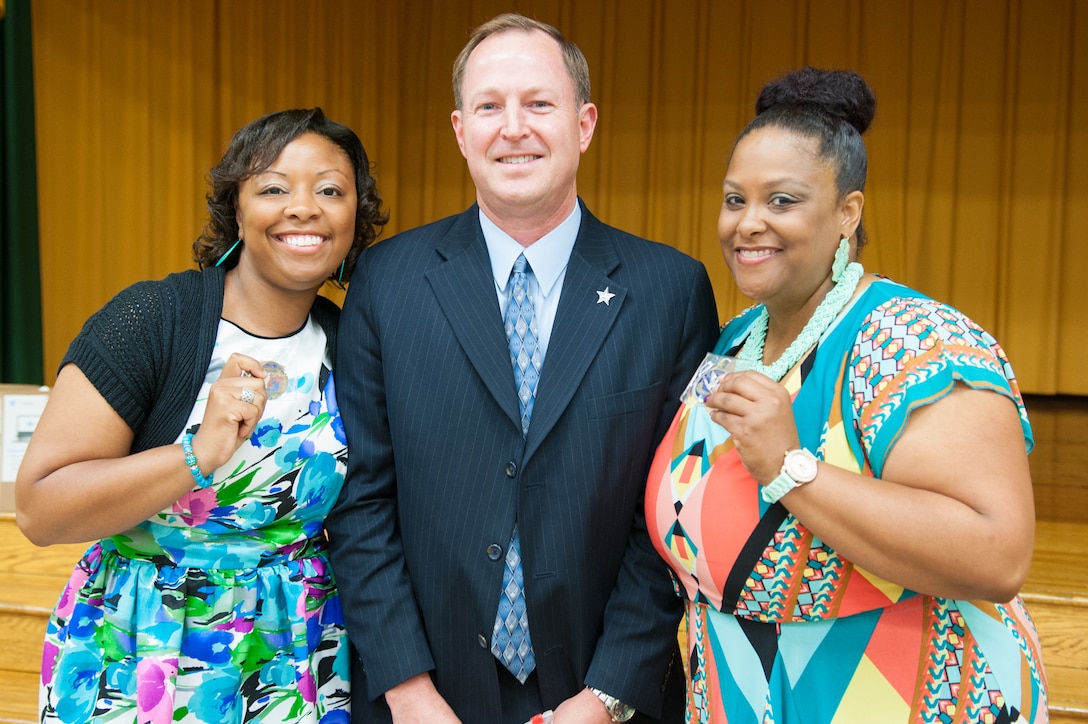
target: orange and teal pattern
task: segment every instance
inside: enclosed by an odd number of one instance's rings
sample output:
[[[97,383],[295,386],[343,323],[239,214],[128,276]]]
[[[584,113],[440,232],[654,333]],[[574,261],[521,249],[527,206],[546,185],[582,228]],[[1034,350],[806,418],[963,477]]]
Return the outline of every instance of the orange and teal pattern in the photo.
[[[806,528],[780,504],[765,504],[724,429],[711,421],[703,408],[682,406],[656,454],[647,486],[646,511],[651,538],[673,571],[678,591],[690,602],[681,632],[689,683],[688,721],[703,724],[846,724],[866,722],[1001,723],[1047,721],[1045,679],[1036,630],[1019,598],[1005,605],[935,598],[909,591],[851,564]],[[1010,365],[997,342],[963,314],[882,278],[850,305],[809,355],[781,380],[791,395],[802,444],[823,460],[852,471],[877,477],[912,408],[940,400],[957,382],[1007,395],[1019,406],[1026,445],[1030,450],[1032,435]],[[715,352],[727,355],[741,345],[758,309],[753,307],[726,326]]]

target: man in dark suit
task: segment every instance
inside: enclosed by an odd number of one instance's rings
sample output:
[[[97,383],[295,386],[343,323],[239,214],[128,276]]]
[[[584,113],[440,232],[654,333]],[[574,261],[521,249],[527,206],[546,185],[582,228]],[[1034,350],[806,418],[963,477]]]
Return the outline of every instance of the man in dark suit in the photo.
[[[399,235],[366,250],[345,301],[335,375],[350,452],[345,491],[328,522],[334,567],[357,656],[352,674],[354,720],[520,724],[545,709],[554,709],[554,722],[683,721],[683,675],[675,641],[682,604],[647,536],[643,500],[648,463],[676,408],[683,386],[717,337],[717,315],[704,266],[670,247],[643,240],[597,221],[576,195],[576,171],[597,124],[585,59],[556,29],[518,15],[502,15],[477,29],[455,65],[453,128],[477,189],[477,204],[465,212]]]

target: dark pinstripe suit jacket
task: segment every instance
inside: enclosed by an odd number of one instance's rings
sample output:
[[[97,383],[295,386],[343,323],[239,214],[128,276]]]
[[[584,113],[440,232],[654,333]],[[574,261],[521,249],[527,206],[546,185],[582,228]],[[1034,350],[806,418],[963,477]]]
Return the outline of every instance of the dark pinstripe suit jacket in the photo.
[[[529,618],[544,704],[553,707],[591,684],[652,715],[678,721],[683,673],[673,658],[681,604],[647,536],[642,506],[650,455],[676,410],[682,388],[719,333],[712,289],[703,265],[673,249],[603,225],[585,209],[566,275],[527,437],[522,437],[512,369],[476,206],[466,212],[393,237],[368,249],[359,261],[343,310],[334,379],[350,448],[347,481],[329,522],[334,570],[341,589],[349,631],[362,661],[353,668],[353,719],[364,722],[388,720],[381,693],[415,674],[433,669],[438,689],[465,723],[504,723],[489,644],[503,572],[503,555],[516,519],[520,530]],[[608,304],[597,301],[605,288],[615,295]]]

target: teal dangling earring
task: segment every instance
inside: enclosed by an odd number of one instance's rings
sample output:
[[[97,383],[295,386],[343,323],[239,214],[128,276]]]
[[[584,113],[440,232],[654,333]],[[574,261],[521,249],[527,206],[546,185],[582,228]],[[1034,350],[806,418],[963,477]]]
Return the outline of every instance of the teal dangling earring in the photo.
[[[849,263],[850,243],[848,237],[843,237],[840,241],[839,245],[835,253],[832,269],[832,281],[837,284]]]
[[[343,284],[343,276],[345,269],[346,261],[346,257],[342,262],[341,266],[338,273],[337,280],[338,283]]]
[[[242,238],[238,238],[234,243],[217,261],[214,266],[219,267],[235,250],[242,242]]]

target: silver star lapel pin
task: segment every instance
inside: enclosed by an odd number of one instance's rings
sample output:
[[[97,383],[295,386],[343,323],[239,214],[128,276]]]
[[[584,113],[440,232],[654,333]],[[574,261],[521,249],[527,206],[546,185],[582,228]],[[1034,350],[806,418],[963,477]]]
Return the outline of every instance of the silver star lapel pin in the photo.
[[[597,291],[598,297],[597,304],[603,303],[609,307],[611,299],[615,297],[616,295],[610,292],[609,287],[606,287],[604,291],[600,290]]]

